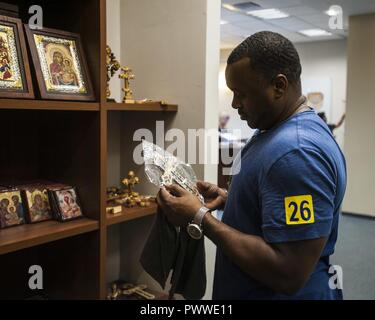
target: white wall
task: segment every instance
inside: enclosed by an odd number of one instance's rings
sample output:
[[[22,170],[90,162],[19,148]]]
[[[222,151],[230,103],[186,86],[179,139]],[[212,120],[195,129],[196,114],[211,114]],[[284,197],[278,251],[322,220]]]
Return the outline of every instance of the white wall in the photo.
[[[332,88],[332,122],[337,123],[345,111],[346,89],[346,40],[328,41],[296,44],[297,51],[299,52],[302,66],[302,77],[327,77],[331,78]],[[226,64],[226,60],[229,55],[231,50],[221,50],[220,78],[219,84],[220,92],[220,110],[225,110],[231,113],[232,118],[229,124],[230,128],[240,128],[242,131],[242,135],[250,135],[252,131],[248,129],[246,122],[240,120],[236,111],[231,108],[231,103],[232,95],[230,91],[225,85],[225,78],[224,73]],[[343,147],[344,141],[344,126],[335,131],[336,138],[339,144]]]
[[[133,169],[141,176],[142,185],[138,190],[154,194],[157,190],[146,181],[142,167],[136,167],[132,161],[132,152],[135,145],[132,140],[133,131],[143,126],[154,131],[156,120],[164,120],[167,128],[179,128],[186,133],[188,129],[212,128],[217,131],[218,106],[217,83],[220,37],[220,0],[160,0],[156,1],[142,0],[107,0],[109,6],[117,17],[120,13],[121,23],[111,17],[108,22],[112,32],[116,33],[116,40],[121,42],[119,57],[122,66],[131,66],[137,78],[131,84],[136,99],[145,99],[162,100],[180,105],[177,115],[154,113],[143,114],[114,112],[110,114],[109,131],[111,143],[109,143],[109,167],[109,181],[114,183],[127,174],[128,170]],[[138,262],[142,248],[152,222],[152,217],[126,223],[109,231],[115,234],[110,237],[111,243],[119,244],[121,257],[111,250],[112,257],[107,266],[112,268],[115,260],[120,259],[119,277],[130,281],[146,283],[151,287],[161,290],[143,271]],[[214,258],[215,251],[213,245],[207,241],[207,265],[208,281],[206,299],[211,297]],[[199,178],[216,182],[217,167],[198,163],[194,168]],[[120,174],[117,170],[120,162]],[[122,30],[117,33],[116,28]],[[121,34],[119,40],[117,34]]]
[[[300,56],[302,67],[302,77],[329,77],[331,80],[332,95],[331,93],[332,122],[337,123],[345,112],[346,102],[347,63],[346,48],[346,40],[336,40],[332,41],[327,41],[299,44],[295,45]],[[343,126],[335,131],[336,139],[340,146],[344,148],[344,140],[345,122]]]
[[[375,216],[375,204],[374,200],[375,190],[375,169],[374,171],[375,157],[374,139],[375,133],[374,127],[375,111],[374,103],[375,45],[375,14],[350,17],[349,26],[348,51],[348,89],[347,118],[345,140],[345,147],[347,160],[348,180],[348,184],[344,206],[344,211]]]
[[[254,131],[248,126],[246,122],[241,120],[236,110],[231,107],[233,95],[232,93],[226,85],[225,75],[226,63],[227,59],[229,55],[232,50],[221,50],[220,55],[220,60],[219,83],[219,112],[225,112],[230,115],[230,119],[228,123],[228,129],[240,129],[240,135],[236,134],[237,137],[243,139],[247,139],[251,137]]]
[[[206,53],[205,90],[206,94],[205,101],[205,121],[204,128],[213,130],[217,133],[217,126],[219,99],[218,88],[217,84],[218,80],[220,57],[220,21],[221,9],[220,0],[207,0],[206,45]],[[207,287],[205,299],[211,299],[213,283],[216,247],[208,238],[205,239],[206,251],[206,261],[207,283]],[[217,184],[218,174],[217,162],[218,160],[218,153],[215,153],[216,158],[214,159],[206,161],[204,168],[204,180]],[[216,140],[210,141],[210,145],[205,146],[206,150],[209,146],[213,150],[218,150],[218,140],[215,136]],[[214,160],[211,164],[209,162]]]
[[[120,23],[121,19],[121,13],[119,9],[121,0],[107,0],[107,45],[111,46],[112,51],[117,59],[120,60],[121,50],[121,28],[119,28]],[[122,100],[121,91],[121,83],[118,77],[118,72],[111,80],[110,82],[111,98],[115,99],[118,103]]]
[[[108,173],[107,183],[109,186],[118,185],[121,171],[121,159],[119,150],[121,145],[120,135],[118,133],[121,127],[120,119],[119,115],[114,114],[110,114],[109,117],[110,126],[108,128],[108,166],[107,175]],[[120,25],[120,0],[107,0],[107,42],[118,59],[120,58],[121,50],[121,31],[119,27]],[[112,226],[108,232],[107,255],[107,278],[108,282],[119,280],[120,270],[120,255],[118,254],[120,247],[120,235],[118,226]],[[110,82],[111,98],[117,99],[115,100],[120,102],[121,96],[121,84],[116,74]]]

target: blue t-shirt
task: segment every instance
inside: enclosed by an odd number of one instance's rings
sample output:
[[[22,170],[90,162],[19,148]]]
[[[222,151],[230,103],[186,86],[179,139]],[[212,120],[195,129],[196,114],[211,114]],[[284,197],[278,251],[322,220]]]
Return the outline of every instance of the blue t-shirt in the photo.
[[[341,291],[329,288],[329,256],[333,254],[337,238],[339,214],[346,187],[346,170],[344,157],[327,126],[313,110],[294,115],[274,128],[264,132],[256,132],[253,138],[246,144],[237,160],[241,159],[239,173],[233,176],[222,220],[226,224],[246,234],[260,236],[268,243],[278,243],[328,237],[327,242],[316,267],[305,286],[297,294],[290,296],[277,293],[243,272],[218,249],[216,260],[213,299],[342,299]]]

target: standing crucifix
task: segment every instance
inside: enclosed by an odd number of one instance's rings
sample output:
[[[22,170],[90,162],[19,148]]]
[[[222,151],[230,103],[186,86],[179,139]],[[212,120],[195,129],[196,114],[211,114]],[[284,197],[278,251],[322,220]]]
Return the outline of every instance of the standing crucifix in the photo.
[[[139,184],[139,178],[134,175],[136,174],[132,171],[131,170],[128,174],[128,177],[122,180],[122,184],[127,188],[127,195],[130,197],[135,197],[139,196],[139,194],[133,191],[135,190],[133,189],[136,184]]]
[[[122,69],[121,67],[122,74],[119,75],[119,78],[124,80],[124,87],[122,90],[125,94],[124,98],[123,99],[123,103],[135,103],[134,99],[133,98],[133,93],[131,89],[130,90],[130,85],[129,81],[134,79],[135,77],[135,75],[133,74],[131,69],[127,67],[123,67]]]

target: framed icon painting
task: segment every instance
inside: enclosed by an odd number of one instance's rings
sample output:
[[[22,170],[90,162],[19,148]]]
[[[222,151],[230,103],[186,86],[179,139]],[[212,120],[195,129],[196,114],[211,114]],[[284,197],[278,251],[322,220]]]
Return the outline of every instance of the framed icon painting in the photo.
[[[50,198],[55,211],[56,219],[62,222],[68,221],[83,217],[83,215],[80,202],[75,188],[68,187],[61,189],[50,190]]]
[[[24,209],[21,195],[20,191],[16,189],[11,190],[2,190],[0,193],[0,229],[6,228],[14,226],[21,225],[25,223]]]
[[[24,202],[26,210],[26,221],[29,223],[35,223],[53,219],[51,207],[49,202],[48,191],[46,188],[40,185],[31,185],[27,186],[20,187]]]
[[[81,42],[81,38],[78,34],[52,29],[44,28],[41,30],[31,30],[28,25],[25,25],[26,32],[37,78],[41,98],[45,99],[66,100],[91,101],[95,99],[86,61]]]
[[[32,99],[34,96],[26,45],[21,19],[8,17],[0,15],[0,98],[21,98]]]

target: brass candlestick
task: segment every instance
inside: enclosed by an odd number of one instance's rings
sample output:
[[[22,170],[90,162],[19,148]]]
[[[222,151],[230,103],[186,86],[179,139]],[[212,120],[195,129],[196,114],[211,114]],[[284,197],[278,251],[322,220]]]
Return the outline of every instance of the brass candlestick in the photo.
[[[124,87],[122,90],[125,94],[123,99],[123,103],[135,103],[135,101],[133,97],[133,92],[130,88],[130,80],[131,80],[135,79],[135,75],[132,73],[132,69],[131,69],[128,67],[122,67],[121,70],[122,74],[119,75],[119,78],[124,80]]]

